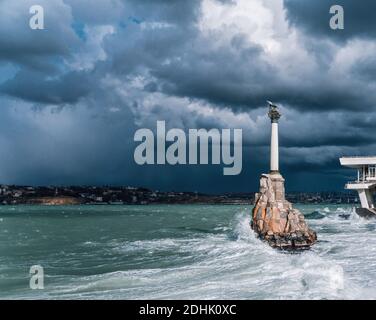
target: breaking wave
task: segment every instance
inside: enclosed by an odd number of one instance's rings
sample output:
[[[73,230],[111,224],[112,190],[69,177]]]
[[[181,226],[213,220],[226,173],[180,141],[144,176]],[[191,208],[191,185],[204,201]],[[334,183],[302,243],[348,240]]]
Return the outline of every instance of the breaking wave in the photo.
[[[187,222],[189,215],[184,212],[187,233],[180,232],[182,226],[177,226],[174,233],[170,232],[168,237],[161,236],[149,239],[127,240],[114,238],[109,240],[83,242],[80,247],[93,250],[92,254],[97,256],[98,265],[101,260],[106,272],[90,272],[68,278],[61,276],[56,278],[53,286],[41,294],[41,298],[69,298],[84,299],[91,298],[114,299],[370,299],[376,297],[376,250],[373,249],[376,242],[375,222],[364,220],[355,215],[351,208],[299,208],[304,212],[311,228],[317,231],[319,240],[312,250],[298,254],[287,254],[276,251],[257,239],[250,227],[249,210],[231,213],[227,224],[218,224],[220,217],[215,217],[217,207],[208,208],[206,223],[213,221],[213,225],[196,225],[197,221],[191,224]],[[105,263],[100,258],[106,255],[110,255],[112,260]],[[232,210],[232,206],[227,206],[221,211]],[[62,264],[66,258],[60,257]],[[148,216],[149,222],[154,216]],[[22,297],[29,298],[26,293]],[[174,210],[180,210],[178,205]],[[343,215],[349,216],[344,220]]]

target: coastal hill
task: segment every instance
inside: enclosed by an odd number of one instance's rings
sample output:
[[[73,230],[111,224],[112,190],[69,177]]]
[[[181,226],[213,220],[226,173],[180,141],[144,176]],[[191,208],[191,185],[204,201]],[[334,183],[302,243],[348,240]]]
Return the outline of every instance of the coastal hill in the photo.
[[[97,204],[202,204],[254,204],[254,192],[244,193],[206,194],[194,192],[178,192],[174,191],[164,192],[140,187],[80,186],[62,186],[58,187],[54,186],[39,186],[41,187],[29,186],[0,185],[0,204],[6,205],[27,204],[58,205]],[[331,203],[335,204],[348,203],[356,204],[358,199],[355,193],[347,192],[329,192],[313,193],[295,192],[286,194],[286,199],[293,203]]]

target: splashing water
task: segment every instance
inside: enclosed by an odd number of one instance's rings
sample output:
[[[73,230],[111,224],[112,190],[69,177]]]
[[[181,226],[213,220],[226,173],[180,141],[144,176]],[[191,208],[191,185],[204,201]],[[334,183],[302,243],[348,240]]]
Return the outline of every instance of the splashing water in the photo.
[[[360,219],[350,206],[297,206],[305,215],[310,227],[318,233],[319,242],[309,251],[298,254],[286,254],[273,249],[257,239],[250,227],[250,209],[238,206],[172,205],[154,206],[119,206],[27,207],[0,207],[0,298],[85,299],[293,299],[367,299],[376,298],[376,221]],[[46,276],[44,290],[30,290],[28,274],[30,266],[38,263],[44,267]]]

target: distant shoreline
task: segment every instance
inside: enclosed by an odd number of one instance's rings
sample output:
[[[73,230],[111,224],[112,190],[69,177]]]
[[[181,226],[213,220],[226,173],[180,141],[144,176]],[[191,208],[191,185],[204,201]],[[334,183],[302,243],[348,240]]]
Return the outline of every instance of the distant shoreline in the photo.
[[[99,205],[104,204],[123,205],[174,204],[237,204],[252,205],[254,201],[254,193],[241,193],[207,194],[195,192],[179,192],[173,191],[165,192],[139,187],[114,187],[106,186],[102,187],[90,186],[55,187],[56,186],[41,187],[6,185],[0,185],[0,204],[5,205],[16,205],[20,204],[29,205]],[[292,192],[286,194],[286,199],[293,203],[310,204],[358,204],[358,199],[356,193],[348,192]]]

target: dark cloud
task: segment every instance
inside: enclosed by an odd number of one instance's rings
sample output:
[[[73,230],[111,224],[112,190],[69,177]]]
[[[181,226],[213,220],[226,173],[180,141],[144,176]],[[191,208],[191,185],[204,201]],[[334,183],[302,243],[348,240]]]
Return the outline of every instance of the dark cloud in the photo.
[[[58,105],[67,104],[72,104],[77,103],[79,99],[87,95],[92,88],[92,84],[90,80],[90,75],[82,72],[71,72],[56,79],[47,79],[44,74],[26,71],[20,71],[17,75],[0,86],[0,92],[4,93],[8,95],[28,101],[37,103]]]
[[[0,70],[5,70],[0,83],[0,97],[4,112],[1,122],[2,173],[0,177],[5,183],[38,184],[126,184],[141,185],[157,189],[194,190],[211,192],[256,190],[257,176],[268,169],[269,137],[270,123],[266,116],[265,100],[270,99],[281,105],[283,116],[280,123],[281,166],[290,190],[327,189],[341,189],[348,174],[339,169],[338,156],[366,153],[374,141],[374,116],[376,96],[374,77],[376,68],[373,17],[376,7],[372,1],[339,1],[345,7],[345,30],[333,32],[329,27],[329,1],[306,2],[286,0],[282,9],[280,0],[268,2],[257,0],[251,2],[230,0],[206,1],[203,6],[202,1],[132,0],[97,1],[95,6],[89,0],[40,1],[45,6],[47,30],[39,32],[31,31],[27,25],[29,0],[0,2],[0,8],[8,13],[0,23]],[[244,129],[243,172],[238,177],[223,177],[221,166],[136,166],[133,160],[133,133],[139,126],[154,129],[157,120],[166,120],[169,128],[212,128],[239,127]],[[255,18],[253,10],[261,15]]]
[[[350,71],[352,76],[356,79],[359,79],[368,83],[371,84],[376,82],[376,57],[374,56],[369,56],[371,57],[366,57],[359,60],[356,65],[353,65]]]
[[[45,30],[32,30],[29,26],[29,21],[31,17],[29,10],[32,5],[35,5],[35,1],[27,0],[20,0],[18,1],[0,1],[0,8],[1,15],[0,24],[0,60],[9,61],[21,65],[21,66],[50,72],[56,68],[56,64],[58,57],[64,57],[69,55],[72,47],[79,45],[79,40],[73,29],[71,28],[72,18],[69,6],[65,5],[62,0],[54,1],[41,0],[37,3],[43,6],[45,14]]]
[[[221,45],[221,35],[204,36],[195,24],[199,13],[195,3],[190,3],[190,9],[184,8],[190,19],[178,21],[172,18],[174,9],[178,6],[172,6],[169,11],[158,14],[159,10],[148,10],[157,7],[163,9],[163,5],[147,2],[131,7],[136,15],[143,11],[144,26],[136,22],[128,23],[127,27],[119,30],[115,35],[107,38],[106,50],[109,54],[109,61],[114,73],[121,77],[134,73],[142,74],[146,72],[153,77],[153,89],[171,95],[200,99],[219,105],[229,106],[234,110],[246,110],[258,108],[264,104],[266,97],[305,112],[309,111],[343,110],[364,111],[374,107],[376,96],[375,91],[370,89],[364,81],[366,76],[357,64],[352,67],[353,73],[358,75],[359,83],[344,78],[340,72],[337,74],[329,68],[335,68],[335,52],[330,45],[316,44],[314,40],[301,39],[317,66],[314,70],[306,70],[306,65],[292,66],[300,71],[294,76],[286,78],[280,75],[291,67],[292,61],[284,62],[277,66],[270,63],[265,58],[264,48],[257,44],[248,42],[247,35],[241,32],[231,35],[231,41]],[[156,22],[160,23],[159,27],[147,27],[149,23]],[[283,46],[282,50],[288,51],[291,49]],[[367,64],[367,69],[370,73],[372,69]],[[339,71],[344,66],[338,66]],[[147,91],[151,86],[145,86]],[[127,39],[126,43],[121,39]]]
[[[125,7],[129,17],[133,17],[135,21],[142,22],[161,22],[161,21],[181,26],[187,26],[191,25],[195,22],[200,10],[200,0],[184,1],[186,0],[176,0],[172,1],[166,0],[146,0],[142,1],[134,0],[123,0]]]
[[[364,0],[360,2],[351,0],[343,0],[333,1],[329,0],[311,1],[289,0],[284,0],[285,7],[287,10],[288,17],[291,23],[312,35],[319,37],[326,37],[333,40],[340,41],[345,41],[359,37],[366,38],[375,38],[376,34],[376,21],[374,17],[376,10],[376,2],[372,0]],[[331,14],[328,12],[333,5],[340,5],[344,8],[345,16],[345,26],[343,30],[332,30],[329,25]]]

